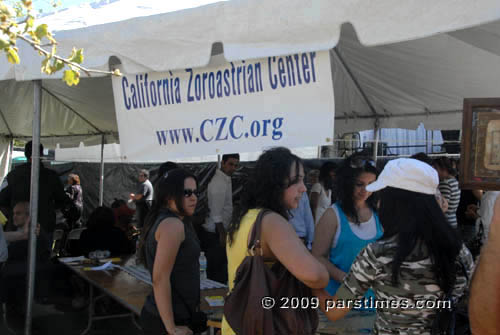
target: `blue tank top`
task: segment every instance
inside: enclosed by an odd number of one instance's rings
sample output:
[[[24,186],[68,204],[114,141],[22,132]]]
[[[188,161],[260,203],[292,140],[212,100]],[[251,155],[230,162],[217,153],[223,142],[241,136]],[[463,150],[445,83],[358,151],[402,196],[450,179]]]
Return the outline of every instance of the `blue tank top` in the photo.
[[[333,241],[329,257],[330,262],[343,271],[343,272],[348,273],[352,264],[360,251],[367,245],[379,239],[384,234],[378,217],[374,211],[373,214],[375,218],[376,230],[376,234],[374,238],[366,240],[360,238],[353,233],[347,218],[345,214],[342,210],[338,202],[331,206],[336,206],[339,215],[341,231],[336,246],[333,248]],[[334,279],[330,279],[329,283],[326,289],[333,297],[341,284]],[[373,296],[373,292],[370,290],[365,297]]]

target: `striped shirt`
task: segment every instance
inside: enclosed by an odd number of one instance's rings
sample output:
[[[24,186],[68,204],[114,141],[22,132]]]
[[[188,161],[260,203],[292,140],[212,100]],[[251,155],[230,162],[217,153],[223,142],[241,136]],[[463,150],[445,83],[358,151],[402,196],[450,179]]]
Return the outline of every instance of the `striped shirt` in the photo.
[[[448,202],[448,209],[445,214],[446,219],[451,226],[455,228],[457,227],[457,220],[456,213],[460,200],[460,191],[458,181],[453,177],[440,181],[438,188],[442,195]]]

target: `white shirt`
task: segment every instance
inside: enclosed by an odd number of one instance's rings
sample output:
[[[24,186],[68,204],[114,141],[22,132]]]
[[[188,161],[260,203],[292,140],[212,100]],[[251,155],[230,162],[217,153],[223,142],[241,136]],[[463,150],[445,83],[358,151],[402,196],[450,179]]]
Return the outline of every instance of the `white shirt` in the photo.
[[[329,191],[327,193],[321,184],[322,183],[317,183],[313,185],[311,189],[311,193],[319,193],[319,197],[317,207],[315,213],[315,223],[316,225],[319,221],[321,217],[328,207],[329,208],[331,205],[331,190],[327,190]]]
[[[481,199],[481,204],[478,213],[480,216],[476,223],[478,230],[479,222],[480,220],[483,224],[484,230],[484,234],[482,240],[483,243],[485,243],[488,237],[489,231],[490,226],[493,215],[495,202],[497,198],[500,194],[500,191],[488,191],[484,193]]]
[[[369,240],[375,238],[377,232],[377,228],[375,216],[373,212],[369,220],[365,222],[361,222],[360,224],[356,224],[348,220],[349,225],[354,235],[363,240]],[[340,216],[337,208],[334,204],[331,207],[335,213],[337,220],[337,228],[332,246],[332,248],[335,248],[337,244],[340,237],[341,231],[341,226],[342,228]]]
[[[231,177],[220,170],[217,170],[214,176],[208,185],[207,192],[208,205],[210,213],[203,226],[206,231],[214,233],[216,232],[216,227],[215,223],[222,222],[226,231],[232,218],[233,205],[232,202],[232,188]]]

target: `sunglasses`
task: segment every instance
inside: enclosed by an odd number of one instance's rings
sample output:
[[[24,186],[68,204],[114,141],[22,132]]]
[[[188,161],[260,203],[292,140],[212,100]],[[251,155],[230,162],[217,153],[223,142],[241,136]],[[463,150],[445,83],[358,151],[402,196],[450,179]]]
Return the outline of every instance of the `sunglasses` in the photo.
[[[193,194],[197,197],[201,196],[200,195],[200,192],[198,190],[194,189],[195,190],[191,189],[184,189],[184,196],[187,198],[191,197]]]
[[[360,157],[356,157],[351,160],[350,165],[351,168],[362,168],[366,166],[367,165],[369,165],[373,167],[376,167],[376,163],[370,158]]]

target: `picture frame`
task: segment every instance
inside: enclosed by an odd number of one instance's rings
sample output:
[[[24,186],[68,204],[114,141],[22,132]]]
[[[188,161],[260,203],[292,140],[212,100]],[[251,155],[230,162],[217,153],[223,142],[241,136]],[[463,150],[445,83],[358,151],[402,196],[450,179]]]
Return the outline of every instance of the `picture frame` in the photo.
[[[469,98],[464,99],[463,110],[462,131],[460,169],[459,181],[461,189],[500,190],[500,98]]]

